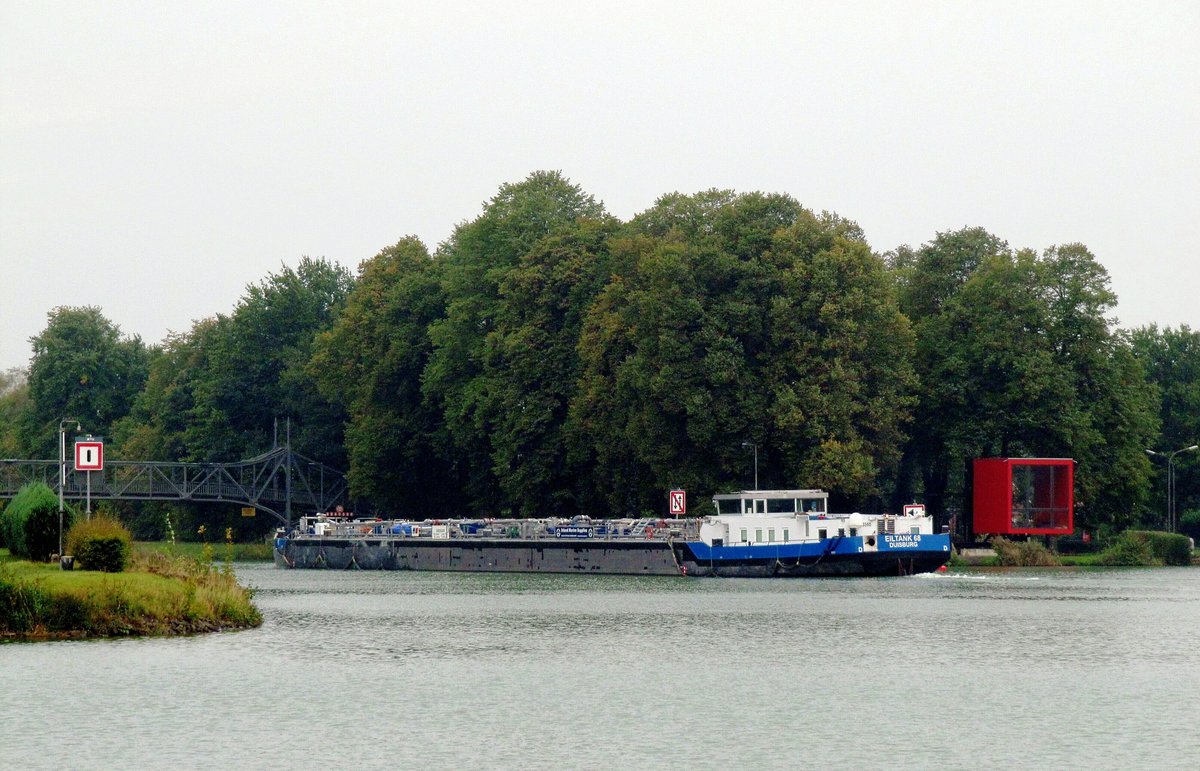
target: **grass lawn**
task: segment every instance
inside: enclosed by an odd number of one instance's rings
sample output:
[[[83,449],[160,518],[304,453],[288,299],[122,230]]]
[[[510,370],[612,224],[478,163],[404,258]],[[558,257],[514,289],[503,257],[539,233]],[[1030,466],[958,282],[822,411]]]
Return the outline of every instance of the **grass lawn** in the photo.
[[[223,562],[228,554],[231,561],[236,562],[271,561],[273,557],[273,548],[271,544],[264,542],[226,544],[222,542],[210,544],[213,561]],[[133,544],[134,554],[146,554],[155,551],[186,556],[195,559],[204,559],[204,543],[178,541],[174,543],[163,541],[139,542]]]
[[[63,571],[57,563],[35,563],[11,558],[6,551],[0,554],[0,639],[42,639],[105,636],[181,634],[258,626],[262,617],[251,602],[251,592],[237,584],[233,576],[218,567],[186,557],[155,553],[137,556],[131,569],[117,574],[82,570]]]

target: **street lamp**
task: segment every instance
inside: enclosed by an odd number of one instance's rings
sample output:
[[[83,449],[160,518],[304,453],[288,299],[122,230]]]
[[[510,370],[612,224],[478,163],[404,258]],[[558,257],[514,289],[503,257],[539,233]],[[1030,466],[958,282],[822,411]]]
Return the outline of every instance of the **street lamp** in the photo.
[[[1167,453],[1154,451],[1149,449],[1144,450],[1150,455],[1154,456],[1167,457],[1168,463],[1167,508],[1167,527],[1170,532],[1175,532],[1176,527],[1175,496],[1175,487],[1173,465],[1175,456],[1180,453],[1199,449],[1200,445],[1196,444]]]
[[[754,454],[754,490],[758,490],[758,461],[757,444],[750,442],[742,442],[741,447],[743,448],[752,447]]]
[[[60,473],[58,517],[59,523],[58,553],[61,559],[63,549],[64,494],[66,457],[65,452],[65,436],[66,426],[71,423],[75,424],[77,433],[83,431],[79,420],[63,418],[59,423],[60,446],[59,469]]]

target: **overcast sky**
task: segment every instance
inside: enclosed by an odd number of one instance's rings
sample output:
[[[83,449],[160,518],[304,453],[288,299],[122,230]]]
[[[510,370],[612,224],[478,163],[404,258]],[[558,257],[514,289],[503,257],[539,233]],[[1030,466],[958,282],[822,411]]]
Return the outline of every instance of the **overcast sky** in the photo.
[[[410,233],[435,248],[459,222],[474,218],[500,185],[539,169],[558,169],[626,220],[666,192],[724,188],[789,193],[810,209],[834,211],[861,224],[876,251],[927,242],[938,232],[977,224],[1023,248],[1082,241],[1111,273],[1121,326],[1200,324],[1200,2],[865,3],[453,2],[56,3],[0,1],[0,369],[28,364],[30,344],[54,306],[96,305],[125,332],[155,344],[202,318],[231,311],[247,286],[306,256],[330,258],[351,268]]]

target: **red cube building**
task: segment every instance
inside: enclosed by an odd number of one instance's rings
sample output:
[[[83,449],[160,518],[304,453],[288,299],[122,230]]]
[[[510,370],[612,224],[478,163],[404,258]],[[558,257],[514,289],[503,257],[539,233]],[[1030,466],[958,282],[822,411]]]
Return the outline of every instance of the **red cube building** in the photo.
[[[978,458],[973,461],[973,530],[976,535],[1066,535],[1073,533],[1073,460],[1058,458]]]

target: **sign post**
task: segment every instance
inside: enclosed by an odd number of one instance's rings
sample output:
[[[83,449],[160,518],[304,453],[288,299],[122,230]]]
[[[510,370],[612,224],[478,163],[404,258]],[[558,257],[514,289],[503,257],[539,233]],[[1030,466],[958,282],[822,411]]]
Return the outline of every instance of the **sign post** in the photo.
[[[669,499],[669,510],[671,515],[677,518],[686,515],[686,491],[681,489],[670,490]]]
[[[91,508],[90,496],[91,492],[91,484],[90,475],[92,471],[103,471],[104,463],[103,440],[97,440],[90,436],[85,440],[77,440],[75,444],[75,471],[86,471],[86,514],[90,520]]]

